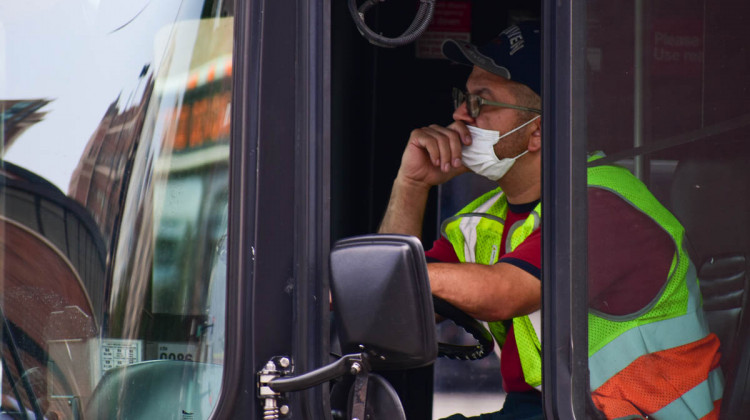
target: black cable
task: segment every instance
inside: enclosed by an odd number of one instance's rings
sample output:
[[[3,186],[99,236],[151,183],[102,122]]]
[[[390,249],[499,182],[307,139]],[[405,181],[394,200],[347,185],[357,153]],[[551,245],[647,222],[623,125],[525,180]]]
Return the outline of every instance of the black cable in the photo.
[[[360,33],[372,44],[378,46],[391,48],[406,45],[418,39],[431,23],[434,12],[435,0],[420,0],[420,6],[414,19],[406,31],[397,37],[393,38],[386,37],[376,33],[369,28],[365,21],[365,13],[377,3],[385,1],[386,0],[368,0],[358,8],[355,0],[349,0],[348,3],[349,10],[353,20]]]

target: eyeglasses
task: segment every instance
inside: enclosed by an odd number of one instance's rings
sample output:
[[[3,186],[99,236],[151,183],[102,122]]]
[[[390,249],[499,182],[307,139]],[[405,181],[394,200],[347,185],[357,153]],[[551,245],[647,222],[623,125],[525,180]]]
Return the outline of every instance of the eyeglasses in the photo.
[[[467,111],[472,118],[476,118],[479,116],[481,105],[489,105],[509,108],[541,114],[541,110],[517,105],[497,102],[487,100],[477,95],[467,93],[457,88],[453,88],[453,93],[454,109],[458,109],[464,102],[467,102]]]

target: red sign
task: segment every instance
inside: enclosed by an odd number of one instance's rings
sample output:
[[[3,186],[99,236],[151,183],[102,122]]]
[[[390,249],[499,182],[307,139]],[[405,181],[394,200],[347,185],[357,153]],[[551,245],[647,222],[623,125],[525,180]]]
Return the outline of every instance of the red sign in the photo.
[[[471,26],[471,3],[464,1],[440,1],[435,3],[435,10],[433,20],[427,30],[437,32],[470,32]]]
[[[702,20],[696,19],[683,18],[681,19],[662,19],[655,21],[649,40],[650,60],[652,64],[652,74],[657,75],[700,77],[703,61],[704,45]]]
[[[443,58],[441,51],[441,46],[444,40],[450,38],[462,41],[469,42],[470,38],[471,22],[471,4],[469,1],[453,0],[444,0],[435,3],[435,9],[432,22],[420,39],[417,42],[416,54],[418,58]]]

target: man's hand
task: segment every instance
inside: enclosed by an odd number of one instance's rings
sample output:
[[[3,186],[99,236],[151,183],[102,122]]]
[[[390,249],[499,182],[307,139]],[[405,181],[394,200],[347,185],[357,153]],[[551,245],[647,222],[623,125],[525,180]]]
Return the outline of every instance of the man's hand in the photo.
[[[433,186],[441,184],[460,174],[469,171],[461,162],[462,145],[471,145],[470,133],[462,122],[455,122],[447,127],[433,125],[412,131],[409,141],[403,154],[400,168],[392,189],[389,203],[379,229],[379,233],[398,233],[421,237],[423,216],[429,190]]]
[[[406,148],[402,157],[401,165],[398,176],[403,181],[416,185],[420,185],[428,189],[433,186],[441,184],[460,174],[469,171],[461,162],[462,146],[471,144],[470,132],[462,122],[455,122],[447,127],[443,127],[435,124],[412,131]]]

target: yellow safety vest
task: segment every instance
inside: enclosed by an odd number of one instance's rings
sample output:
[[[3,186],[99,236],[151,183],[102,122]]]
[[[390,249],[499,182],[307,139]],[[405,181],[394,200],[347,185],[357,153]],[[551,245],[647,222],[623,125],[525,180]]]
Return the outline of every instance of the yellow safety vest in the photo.
[[[599,166],[588,169],[588,188],[602,188],[614,193],[643,213],[649,216],[673,238],[676,250],[665,286],[651,304],[631,316],[610,316],[591,309],[589,313],[589,364],[591,376],[591,389],[595,392],[611,380],[620,372],[641,356],[682,346],[710,338],[701,307],[701,300],[696,272],[685,250],[684,229],[673,215],[663,207],[641,182],[625,169],[612,166]],[[499,188],[480,197],[443,223],[443,233],[452,244],[459,261],[491,265],[497,262],[508,204],[502,192]],[[692,418],[698,414],[706,415],[714,411],[714,403],[720,399],[723,392],[723,379],[720,369],[716,368],[699,373],[704,380],[694,391],[683,395],[647,414],[654,418]],[[537,389],[541,388],[541,362],[540,325],[527,315],[512,319],[525,382]],[[541,205],[538,205],[519,228],[509,234],[505,250],[510,253],[540,225]],[[504,344],[506,329],[502,322],[492,322],[489,327],[499,344]],[[640,415],[639,401],[632,401],[627,404],[637,411],[625,415]],[[602,155],[596,155],[589,160],[599,159]]]
[[[499,258],[499,251],[505,226],[505,220],[508,210],[507,198],[499,188],[483,195],[443,223],[442,230],[444,235],[451,243],[460,261],[489,265],[495,264]],[[515,334],[525,381],[530,385],[538,389],[541,387],[541,344],[539,338],[541,331],[540,310],[530,315],[517,317],[512,320],[515,331],[529,331],[530,333]],[[511,252],[527,238],[540,226],[541,214],[541,204],[539,204],[530,213],[520,226],[508,235],[505,246],[506,252]],[[507,329],[503,322],[489,322],[489,328],[500,346],[504,345]]]

